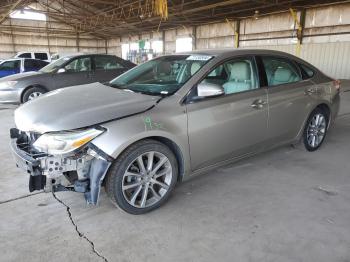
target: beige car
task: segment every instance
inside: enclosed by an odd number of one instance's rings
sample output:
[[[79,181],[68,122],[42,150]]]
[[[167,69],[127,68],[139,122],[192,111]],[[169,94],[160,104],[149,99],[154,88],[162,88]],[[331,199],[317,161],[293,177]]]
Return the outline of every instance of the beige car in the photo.
[[[23,168],[29,176],[30,191],[52,188],[53,191],[70,190],[84,193],[88,203],[94,204],[98,202],[101,185],[104,185],[109,196],[120,208],[132,214],[141,214],[157,208],[167,200],[177,183],[212,169],[281,145],[297,143],[301,140],[309,152],[318,149],[324,141],[328,129],[338,113],[340,83],[326,76],[307,62],[285,53],[265,50],[208,50],[160,57],[133,68],[105,85],[95,83],[56,90],[23,105],[15,111],[16,128],[11,130],[12,146],[17,165]]]

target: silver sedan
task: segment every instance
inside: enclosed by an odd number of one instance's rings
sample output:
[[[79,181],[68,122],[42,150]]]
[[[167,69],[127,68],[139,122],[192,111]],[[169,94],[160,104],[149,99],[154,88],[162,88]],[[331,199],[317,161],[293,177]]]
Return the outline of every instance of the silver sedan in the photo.
[[[54,191],[71,190],[84,193],[88,203],[97,205],[101,186],[104,185],[108,195],[117,206],[132,214],[141,214],[157,208],[168,199],[177,182],[218,167],[281,145],[302,142],[308,151],[315,151],[323,144],[328,130],[337,115],[339,107],[339,81],[333,80],[305,61],[285,53],[265,50],[214,50],[170,55],[157,58],[132,69],[105,85],[96,83],[56,90],[23,105],[15,111],[16,128],[11,129],[12,147],[17,165],[29,173],[29,190],[50,189]]]

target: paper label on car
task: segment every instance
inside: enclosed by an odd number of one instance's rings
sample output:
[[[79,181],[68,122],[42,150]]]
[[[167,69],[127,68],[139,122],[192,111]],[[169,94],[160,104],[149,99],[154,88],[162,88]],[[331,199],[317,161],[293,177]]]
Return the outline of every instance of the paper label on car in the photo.
[[[202,55],[193,55],[189,56],[186,60],[202,61],[207,61],[212,58],[212,56]]]

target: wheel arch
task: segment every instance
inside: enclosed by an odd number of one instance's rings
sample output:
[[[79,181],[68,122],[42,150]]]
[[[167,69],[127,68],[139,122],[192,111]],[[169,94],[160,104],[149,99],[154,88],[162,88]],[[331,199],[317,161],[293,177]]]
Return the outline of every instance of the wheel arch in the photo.
[[[329,104],[323,101],[310,108],[310,111],[307,113],[305,118],[303,122],[302,123],[301,128],[300,128],[296,137],[295,141],[300,141],[300,140],[302,136],[308,120],[314,110],[318,108],[324,111],[328,114],[329,119],[328,120],[328,127],[330,126],[332,114],[331,113],[331,108]]]
[[[325,112],[326,114],[327,112],[328,119],[329,117],[328,122],[330,122],[331,114],[331,109],[328,104],[324,103],[320,103],[322,104],[317,105],[315,109],[318,108]],[[311,115],[311,112],[310,113]]]
[[[175,142],[168,138],[160,136],[152,136],[144,139],[152,139],[157,141],[161,143],[166,145],[174,154],[176,158],[178,165],[178,172],[179,176],[178,177],[178,181],[181,181],[183,177],[184,173],[184,157],[182,152],[180,148]]]
[[[47,93],[48,91],[48,90],[45,86],[38,84],[32,84],[34,85],[30,85],[23,89],[21,93],[20,100],[21,103],[23,103],[23,97],[26,91],[32,88],[35,88],[36,87],[44,89]]]
[[[145,140],[154,140],[159,142],[163,144],[169,148],[174,154],[178,164],[178,172],[179,176],[178,177],[178,181],[182,181],[183,178],[185,173],[185,161],[183,153],[179,145],[171,139],[167,137],[158,135],[151,135],[149,136],[140,138],[133,141],[123,148],[118,154],[118,156],[122,154],[124,152],[129,148],[135,144]],[[117,156],[116,159],[118,158]]]

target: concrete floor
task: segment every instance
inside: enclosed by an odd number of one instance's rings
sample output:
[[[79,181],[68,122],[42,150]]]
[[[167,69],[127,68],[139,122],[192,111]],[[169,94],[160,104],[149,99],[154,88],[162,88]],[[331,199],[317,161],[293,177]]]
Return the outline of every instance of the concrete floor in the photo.
[[[342,106],[340,115],[321,150],[310,154],[300,146],[295,148],[285,147],[242,161],[179,185],[168,203],[159,209],[146,215],[136,216],[129,215],[115,208],[109,201],[103,191],[100,206],[94,208],[85,206],[83,196],[77,193],[65,192],[56,194],[69,208],[71,218],[66,208],[49,194],[44,193],[28,196],[27,187],[28,177],[16,169],[9,154],[8,141],[8,129],[13,126],[13,109],[0,109],[0,162],[2,169],[0,176],[0,261],[187,261],[310,261],[341,262],[350,261],[350,116],[350,92],[342,94]],[[77,225],[77,229],[73,226],[72,221]]]

